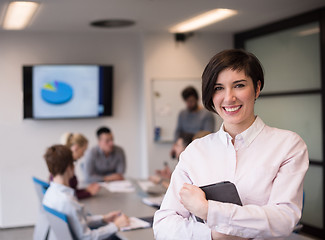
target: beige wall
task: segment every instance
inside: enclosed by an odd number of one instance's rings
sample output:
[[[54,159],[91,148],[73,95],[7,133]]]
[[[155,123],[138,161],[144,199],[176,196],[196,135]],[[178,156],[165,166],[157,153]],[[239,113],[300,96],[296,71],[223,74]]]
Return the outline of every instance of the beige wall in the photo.
[[[42,156],[47,146],[58,142],[61,134],[68,131],[81,132],[90,139],[90,147],[96,143],[95,130],[99,125],[108,125],[114,132],[116,143],[124,147],[128,163],[127,176],[138,177],[143,174],[143,159],[138,138],[141,134],[140,112],[142,107],[140,103],[142,87],[142,63],[141,59],[142,51],[141,37],[136,34],[99,34],[95,35],[75,34],[61,34],[0,32],[0,110],[0,146],[1,150],[0,167],[0,211],[1,217],[0,226],[19,226],[32,224],[35,222],[38,204],[32,183],[31,175],[37,176],[46,180],[48,175]],[[113,117],[107,117],[99,119],[59,120],[23,120],[22,89],[22,64],[39,64],[40,63],[85,63],[112,64],[114,68],[114,102]]]
[[[1,152],[0,165],[0,227],[12,227],[32,225],[36,219],[39,204],[34,189],[31,177],[36,176],[47,180],[48,173],[42,156],[47,146],[58,142],[61,134],[67,131],[80,132],[87,136],[90,141],[90,146],[96,144],[94,132],[99,125],[108,125],[114,132],[116,143],[124,147],[127,157],[127,177],[146,178],[153,170],[162,166],[162,162],[167,159],[171,144],[157,144],[153,142],[152,128],[152,117],[150,91],[152,78],[187,77],[200,77],[206,63],[215,52],[232,46],[232,35],[204,34],[195,35],[186,42],[181,44],[175,43],[173,36],[169,34],[104,33],[100,34],[46,33],[8,32],[2,32],[0,34],[0,148]],[[88,63],[109,64],[114,65],[114,108],[113,117],[107,117],[99,119],[55,120],[23,120],[22,89],[22,64],[40,64],[42,63],[75,63],[84,64]],[[81,172],[77,166],[77,175],[82,179]]]

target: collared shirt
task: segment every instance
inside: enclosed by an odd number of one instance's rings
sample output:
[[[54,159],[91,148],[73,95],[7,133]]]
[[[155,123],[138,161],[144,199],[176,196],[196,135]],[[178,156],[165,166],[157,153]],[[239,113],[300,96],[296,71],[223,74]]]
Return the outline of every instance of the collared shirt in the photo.
[[[116,173],[124,174],[126,167],[125,155],[123,149],[117,146],[114,146],[112,151],[107,157],[103,152],[97,145],[87,152],[85,156],[84,167],[85,177],[85,181],[89,183],[92,182],[98,182],[103,181],[105,176]]]
[[[117,231],[118,229],[114,223],[110,223],[104,226],[103,217],[100,215],[95,215],[89,216],[86,212],[83,205],[79,203],[75,197],[73,189],[64,185],[53,182],[51,182],[49,187],[46,192],[43,199],[43,204],[55,210],[67,215],[68,221],[71,228],[76,239],[94,240],[101,239],[105,239]],[[91,230],[90,228],[95,228],[97,227],[99,228]]]
[[[156,239],[211,239],[211,229],[224,234],[248,238],[264,239],[276,237],[283,237],[290,234],[301,216],[303,188],[303,180],[309,164],[307,148],[303,140],[294,132],[268,127],[258,116],[254,123],[246,130],[236,136],[233,145],[231,136],[224,131],[223,124],[219,131],[192,142],[180,156],[180,161],[172,175],[171,183],[168,189],[160,209],[155,213],[154,222],[154,231]],[[205,224],[197,222],[193,215],[184,208],[180,201],[179,191],[185,183],[201,186],[229,180],[235,184],[244,206],[208,200],[208,215]]]
[[[187,109],[182,110],[179,114],[178,116],[178,120],[174,138],[175,142],[179,136],[181,132],[191,133],[194,134],[198,132],[203,130],[211,132],[215,132],[215,121],[214,117],[212,113],[203,108],[196,111],[192,112]]]

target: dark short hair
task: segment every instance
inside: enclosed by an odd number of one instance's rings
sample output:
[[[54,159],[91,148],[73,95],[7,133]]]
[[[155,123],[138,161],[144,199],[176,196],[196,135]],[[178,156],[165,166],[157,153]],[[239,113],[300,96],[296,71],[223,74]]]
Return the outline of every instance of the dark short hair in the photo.
[[[189,133],[185,132],[181,132],[179,136],[179,139],[180,137],[183,141],[183,146],[186,147],[192,142],[194,135],[194,134]]]
[[[98,129],[96,133],[98,139],[100,136],[100,135],[105,133],[106,134],[111,133],[111,130],[107,127],[102,127],[98,128]]]
[[[69,147],[62,145],[53,145],[47,149],[45,155],[44,153],[44,158],[48,167],[49,172],[53,175],[52,176],[60,175],[64,174],[64,173],[69,166],[73,166],[73,162],[74,162],[72,154],[72,152]]]
[[[195,97],[198,101],[198,94],[197,90],[193,87],[191,86],[189,86],[185,88],[182,92],[182,96],[184,100],[186,100],[191,96]]]
[[[202,75],[202,100],[204,105],[209,111],[216,112],[212,99],[214,94],[214,86],[221,71],[228,69],[240,71],[244,71],[246,75],[252,79],[255,91],[256,91],[258,82],[260,80],[261,84],[260,90],[262,90],[264,85],[264,75],[262,66],[260,62],[255,55],[246,51],[238,49],[232,49],[228,50],[225,50],[213,56],[205,68]]]

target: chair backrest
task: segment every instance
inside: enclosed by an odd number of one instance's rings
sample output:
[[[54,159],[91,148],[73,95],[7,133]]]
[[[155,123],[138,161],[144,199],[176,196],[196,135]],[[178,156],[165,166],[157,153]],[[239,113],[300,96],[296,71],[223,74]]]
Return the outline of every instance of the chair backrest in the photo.
[[[47,240],[48,238],[49,233],[50,229],[50,226],[46,216],[44,208],[40,205],[37,222],[35,224],[33,235],[33,240]]]
[[[35,187],[38,197],[40,201],[40,203],[42,203],[43,197],[46,191],[49,186],[50,185],[46,182],[39,179],[35,177],[32,177]]]
[[[69,226],[68,220],[66,215],[55,210],[45,205],[43,205],[47,219],[50,225],[51,230],[50,231],[50,239],[55,239],[60,240],[64,239],[65,240],[72,240],[74,239]]]
[[[36,221],[34,229],[33,238],[35,240],[45,240],[48,238],[48,234],[50,229],[49,223],[46,216],[45,215],[45,211],[42,205],[42,202],[44,194],[49,186],[49,184],[35,177],[32,177],[36,191],[38,197],[40,202],[40,208],[39,210],[37,222]]]

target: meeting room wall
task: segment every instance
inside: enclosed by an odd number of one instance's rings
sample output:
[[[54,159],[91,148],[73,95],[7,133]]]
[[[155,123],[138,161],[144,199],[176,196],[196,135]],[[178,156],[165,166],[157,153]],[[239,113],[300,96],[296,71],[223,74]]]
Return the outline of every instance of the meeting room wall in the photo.
[[[38,207],[38,202],[32,181],[32,175],[45,180],[48,178],[48,172],[44,161],[42,157],[46,148],[50,145],[58,142],[62,133],[69,131],[83,133],[90,141],[90,146],[96,145],[95,131],[98,126],[105,125],[111,127],[114,133],[116,144],[123,146],[127,157],[127,175],[133,177],[142,177],[145,162],[141,150],[139,138],[143,132],[141,121],[142,103],[142,71],[143,67],[142,54],[142,35],[133,33],[95,34],[8,32],[0,32],[0,49],[1,54],[0,63],[0,136],[1,155],[0,160],[0,227],[11,227],[31,225],[35,223]],[[70,63],[84,64],[88,63],[114,65],[114,97],[113,116],[97,119],[53,120],[23,120],[22,83],[22,66],[29,64],[72,64]]]
[[[172,142],[155,142],[154,139],[153,107],[152,102],[152,83],[153,79],[200,79],[205,66],[213,55],[221,50],[233,47],[232,34],[228,33],[196,33],[184,42],[176,42],[173,35],[169,34],[147,34],[144,40],[144,72],[146,100],[145,105],[147,120],[147,126],[146,139],[147,143],[142,146],[149,148],[143,151],[148,153],[148,168],[149,174],[153,174],[156,169],[161,169],[166,160],[173,168],[177,162],[170,160],[169,154],[172,146]],[[222,121],[215,114],[216,122],[216,129],[218,129]]]
[[[108,125],[114,132],[116,143],[124,147],[128,160],[127,176],[145,178],[157,168],[161,167],[163,162],[168,158],[171,143],[158,144],[153,141],[153,135],[151,95],[151,79],[156,78],[200,78],[205,65],[214,53],[233,46],[231,34],[216,34],[208,33],[197,34],[188,39],[185,43],[175,43],[173,35],[156,33],[146,34],[127,33],[97,34],[0,32],[0,47],[1,51],[0,66],[0,144],[1,148],[0,169],[0,227],[14,227],[31,225],[35,223],[38,209],[38,203],[32,182],[31,175],[47,180],[48,174],[45,163],[42,157],[47,146],[58,142],[62,133],[69,131],[83,133],[90,141],[90,146],[96,144],[95,129],[101,125]],[[113,117],[107,117],[99,119],[57,120],[23,120],[22,85],[22,65],[43,63],[52,64],[86,64],[90,63],[99,64],[110,64],[114,66],[114,96]],[[82,180],[82,175],[78,164],[76,169],[78,177]]]

